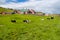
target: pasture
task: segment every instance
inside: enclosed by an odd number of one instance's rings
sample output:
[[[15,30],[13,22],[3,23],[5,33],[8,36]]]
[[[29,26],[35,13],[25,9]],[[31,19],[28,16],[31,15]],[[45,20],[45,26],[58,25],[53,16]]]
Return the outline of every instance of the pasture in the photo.
[[[51,20],[46,19],[48,18],[47,16],[43,16],[31,15],[17,14],[13,14],[15,15],[0,15],[0,40],[60,40],[60,17],[59,16],[55,16],[54,19],[50,19]],[[30,22],[28,23],[23,22],[23,20],[30,20]],[[15,22],[11,22],[12,19],[13,21],[13,19],[17,21]],[[49,17],[50,18],[50,15]],[[42,19],[43,19],[43,20],[42,21]]]

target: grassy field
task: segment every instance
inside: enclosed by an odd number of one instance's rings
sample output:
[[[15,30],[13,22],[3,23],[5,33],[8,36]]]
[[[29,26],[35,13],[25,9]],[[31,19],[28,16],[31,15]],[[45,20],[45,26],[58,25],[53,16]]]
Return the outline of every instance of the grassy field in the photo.
[[[14,15],[0,15],[0,40],[60,40],[60,17],[57,16],[55,16],[54,19],[48,20],[47,18],[49,18],[45,16],[36,16],[36,15],[19,15],[19,14],[14,14]],[[13,23],[11,22],[12,19],[15,19],[17,21],[16,23]],[[30,22],[28,23],[24,23],[23,20],[30,20]],[[44,19],[44,20],[41,20],[41,19]],[[50,16],[49,17],[50,17]]]

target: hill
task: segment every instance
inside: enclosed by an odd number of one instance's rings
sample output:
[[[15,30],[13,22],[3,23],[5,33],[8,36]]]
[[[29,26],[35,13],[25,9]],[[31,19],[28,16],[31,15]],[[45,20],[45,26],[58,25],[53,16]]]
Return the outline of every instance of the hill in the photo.
[[[12,9],[4,8],[0,7],[0,12],[12,12],[13,10]]]
[[[43,16],[29,15],[25,15],[21,14],[23,15],[17,14],[13,14],[15,15],[0,15],[0,40],[60,40],[60,17],[56,16],[55,15],[54,19],[50,19],[50,20],[46,18],[50,18],[50,15],[49,17]],[[23,22],[23,20],[30,20],[30,22],[28,23]],[[12,19],[15,19],[17,21],[15,23],[11,22]],[[45,20],[42,20],[43,19]]]

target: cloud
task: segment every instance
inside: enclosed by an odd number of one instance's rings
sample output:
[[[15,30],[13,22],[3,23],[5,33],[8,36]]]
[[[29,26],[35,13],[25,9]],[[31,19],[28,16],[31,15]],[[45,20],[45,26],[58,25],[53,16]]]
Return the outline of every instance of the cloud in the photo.
[[[0,0],[0,5],[5,3],[7,1],[5,0]]]
[[[16,0],[11,0],[14,1],[18,1]]]
[[[15,2],[10,2],[6,4],[0,5],[1,6],[7,8],[19,9],[24,8],[28,8],[33,9],[37,11],[41,11],[47,13],[60,13],[60,8],[59,10],[60,7],[59,2],[60,4],[60,0],[28,0],[30,1],[23,2],[13,3]],[[11,0],[14,1],[18,1],[16,0]],[[6,0],[3,2],[4,3]]]

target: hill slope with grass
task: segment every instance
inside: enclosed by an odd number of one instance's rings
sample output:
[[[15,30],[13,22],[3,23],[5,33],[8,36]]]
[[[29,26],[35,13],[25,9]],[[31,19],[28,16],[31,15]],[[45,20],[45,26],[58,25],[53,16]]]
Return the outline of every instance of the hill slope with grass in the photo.
[[[0,12],[12,12],[14,10],[11,9],[0,7]]]
[[[48,17],[44,16],[28,15],[23,15],[15,14],[13,15],[0,15],[0,40],[60,40],[60,17],[56,16],[55,15],[54,19],[50,19],[50,20],[47,19]],[[30,22],[28,23],[23,22],[23,20],[30,20]],[[11,22],[12,19],[15,19],[16,21],[16,23]],[[50,15],[49,17],[50,18]],[[43,19],[45,20],[42,20]]]

